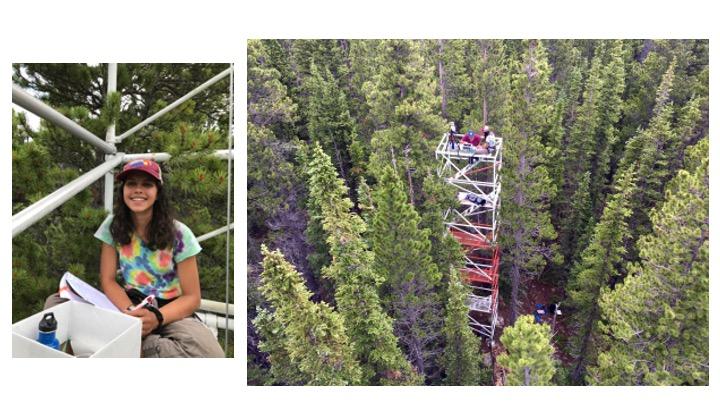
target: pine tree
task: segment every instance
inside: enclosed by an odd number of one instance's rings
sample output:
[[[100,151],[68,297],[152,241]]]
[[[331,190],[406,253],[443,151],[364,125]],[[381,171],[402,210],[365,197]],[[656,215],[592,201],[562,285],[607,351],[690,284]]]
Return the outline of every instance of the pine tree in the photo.
[[[352,190],[356,180],[350,182],[351,178],[352,165],[350,153],[350,147],[356,139],[355,126],[350,116],[349,108],[344,94],[327,67],[323,73],[313,63],[310,68],[310,74],[306,86],[309,90],[307,109],[308,129],[310,140],[321,144],[325,152],[332,156],[333,161],[341,176]]]
[[[441,111],[444,118],[449,121],[454,121],[459,125],[465,116],[473,109],[474,90],[470,76],[471,45],[469,40],[437,40],[437,52],[435,63],[437,67],[438,84],[441,97]]]
[[[673,106],[670,101],[670,96],[674,75],[675,63],[671,63],[658,89],[653,116],[648,127],[642,130],[628,142],[618,170],[620,172],[627,170],[629,166],[636,164],[638,192],[631,207],[633,214],[629,219],[628,224],[632,232],[632,240],[636,242],[640,235],[647,234],[650,230],[649,209],[655,206],[662,198],[662,191],[664,186],[671,177],[668,167],[674,151],[667,150],[669,139],[672,135],[672,124]],[[637,260],[637,251],[633,246],[626,257],[631,261]]]
[[[602,72],[602,86],[600,92],[600,121],[597,144],[597,152],[591,166],[592,178],[590,182],[590,192],[594,216],[599,217],[604,201],[603,196],[609,180],[609,175],[611,168],[612,153],[618,140],[620,131],[619,124],[624,105],[622,98],[625,88],[625,71],[624,60],[625,48],[622,40],[614,40],[609,46],[603,61],[604,66]]]
[[[483,375],[481,371],[482,363],[480,348],[481,341],[474,335],[469,326],[468,319],[468,309],[465,302],[469,292],[467,287],[461,283],[457,270],[451,269],[449,273],[448,301],[446,305],[446,317],[444,322],[443,331],[445,342],[444,351],[441,361],[445,374],[444,384],[451,385],[483,385],[481,379]]]
[[[582,57],[582,53],[576,40],[549,40],[549,59],[553,66],[552,78],[558,91],[554,118],[555,124],[554,129],[548,132],[545,143],[548,149],[546,166],[550,177],[553,184],[557,184],[560,190],[564,183],[565,173],[565,163],[568,158],[569,129],[575,126],[583,83],[583,75],[586,71],[587,61]],[[559,229],[563,229],[568,217],[566,213],[567,207],[567,197],[561,194],[551,201],[553,222]],[[568,246],[565,233],[559,232],[560,240],[564,256],[566,258]]]
[[[372,384],[379,383],[383,385],[416,384],[420,382],[419,376],[414,372],[399,347],[397,337],[393,335],[392,320],[384,311],[381,305],[378,293],[378,287],[383,280],[377,275],[372,267],[374,258],[361,235],[365,230],[365,224],[357,214],[351,212],[352,204],[347,197],[347,188],[338,177],[329,159],[317,143],[308,170],[310,177],[310,199],[316,202],[321,208],[323,228],[328,233],[328,243],[332,257],[332,264],[324,270],[324,274],[336,284],[335,296],[339,312],[343,317],[350,340],[354,343],[355,351],[365,375],[365,382]]]
[[[544,149],[541,143],[541,134],[548,129],[554,97],[548,79],[549,71],[542,43],[531,41],[526,43],[525,55],[513,78],[513,89],[508,126],[504,129],[503,212],[501,223],[503,231],[500,235],[500,243],[504,251],[504,262],[510,269],[511,301],[510,323],[514,321],[520,310],[520,299],[524,292],[524,280],[541,272],[548,260],[561,261],[552,242],[557,236],[550,219],[549,204],[556,192],[556,187],[551,181],[545,166]]]
[[[572,320],[577,329],[574,333],[573,345],[576,358],[576,364],[571,377],[577,382],[581,381],[587,364],[592,362],[596,355],[593,349],[595,345],[596,325],[600,314],[597,302],[602,292],[608,289],[614,277],[621,273],[626,242],[629,237],[629,232],[626,221],[630,214],[629,203],[636,192],[632,171],[628,171],[618,180],[615,192],[606,205],[600,222],[595,226],[590,244],[583,252],[580,260],[574,267],[568,287],[568,304],[572,309]]]
[[[570,235],[576,234],[577,226],[589,222],[592,209],[589,191],[591,187],[590,177],[594,176],[592,163],[596,158],[599,137],[597,136],[601,118],[602,58],[604,50],[604,45],[602,41],[593,58],[585,85],[582,104],[578,107],[576,120],[570,130],[564,168],[563,189],[560,200],[561,207],[566,207],[561,212],[561,217],[568,219],[561,222],[560,233],[564,238],[563,251],[566,261],[570,261],[575,253],[575,242],[579,237]],[[574,211],[572,204],[579,205],[580,211]],[[579,197],[585,200],[581,203],[577,202]],[[590,204],[590,210],[583,209]],[[589,178],[584,179],[586,172]],[[578,190],[581,186],[587,189]]]
[[[437,85],[432,74],[433,68],[423,56],[421,45],[415,41],[385,40],[379,42],[379,52],[377,56],[378,70],[370,79],[361,86],[370,109],[369,118],[373,121],[375,131],[372,136],[371,145],[371,152],[368,169],[375,180],[380,178],[385,166],[392,164],[406,183],[411,202],[419,206],[423,203],[419,200],[424,180],[433,168],[434,162],[427,157],[432,155],[433,146],[427,138],[443,132],[446,127],[438,113],[438,109],[441,100],[436,94]]]
[[[310,301],[310,295],[296,270],[287,262],[279,251],[270,252],[264,245],[261,250],[264,255],[261,292],[274,309],[272,316],[265,312],[261,312],[256,324],[263,340],[259,347],[270,354],[271,371],[274,376],[292,376],[291,384],[301,383],[311,385],[348,385],[360,383],[361,373],[357,360],[353,356],[353,347],[348,338],[342,318],[325,303],[314,303]],[[272,370],[290,364],[291,370]],[[283,361],[273,363],[276,353]]]
[[[472,81],[472,102],[467,113],[462,121],[470,128],[480,128],[486,124],[496,128],[504,127],[504,119],[506,115],[504,109],[507,103],[510,88],[508,55],[503,41],[497,40],[476,40],[471,42],[468,58],[466,60]]]
[[[435,176],[436,162],[430,158],[435,145],[433,139],[443,132],[446,127],[438,113],[441,100],[436,93],[437,83],[433,75],[434,68],[429,57],[435,50],[435,44],[427,41],[416,41],[384,40],[378,42],[373,63],[378,64],[377,69],[363,85],[362,89],[369,106],[369,117],[374,123],[368,167],[368,183],[377,183],[388,166],[392,166],[403,183],[410,203],[421,218],[420,226],[430,231],[431,257],[436,267],[444,272],[452,262],[457,250],[457,245],[445,235],[442,214],[454,199],[454,193],[451,187],[443,183]]]
[[[258,234],[257,228],[266,227],[266,221],[274,216],[285,203],[285,197],[292,184],[292,165],[289,161],[289,152],[269,129],[248,123],[247,132],[248,143],[247,141],[248,155],[254,158],[249,160],[247,167],[247,184],[248,224],[251,234]]]
[[[327,242],[328,234],[323,228],[323,221],[324,217],[321,200],[310,197],[310,189],[309,185],[312,179],[310,172],[307,169],[312,163],[314,159],[314,151],[310,146],[303,143],[298,150],[297,166],[304,184],[308,184],[308,196],[305,206],[308,216],[307,226],[304,233],[307,241],[311,248],[307,255],[309,268],[317,282],[317,292],[320,298],[327,302],[333,302],[333,283],[325,278],[322,278],[322,269],[331,263],[330,249]]]
[[[248,85],[247,90],[248,120],[257,126],[269,126],[274,124],[291,123],[295,121],[297,112],[297,106],[287,94],[288,90],[280,80],[281,76],[279,71],[270,65],[269,55],[263,43],[258,40],[248,40]],[[278,134],[280,139],[286,140],[289,138],[284,134]]]
[[[585,242],[590,238],[583,237],[593,230],[589,226],[592,219],[592,209],[589,190],[591,173],[587,171],[580,177],[576,190],[569,201],[569,210],[566,217],[561,220],[561,228],[566,231],[560,234],[560,240],[563,253],[567,259],[567,262],[572,263],[586,246]]]
[[[379,187],[373,197],[376,204],[376,210],[373,218],[371,239],[372,249],[375,254],[375,268],[386,281],[387,291],[383,296],[391,315],[395,320],[395,332],[414,366],[421,375],[436,364],[436,346],[438,342],[441,318],[438,298],[434,290],[440,280],[441,276],[430,255],[431,247],[427,230],[419,228],[420,217],[407,201],[407,195],[397,174],[391,167],[387,167],[381,177]]]
[[[342,48],[340,40],[307,40],[298,39],[289,41],[289,63],[293,76],[294,85],[290,87],[290,96],[298,106],[298,134],[301,139],[306,139],[310,137],[310,123],[313,115],[311,101],[313,94],[314,80],[313,65],[322,74],[327,74],[327,81],[331,78],[343,88],[347,78],[347,67],[345,63],[345,55],[346,51]]]
[[[602,338],[598,343],[599,354],[596,366],[589,367],[587,381],[592,384],[611,385],[705,385],[709,383],[709,187],[707,144],[707,138],[695,148],[699,151],[689,153],[699,159],[686,170],[680,170],[669,188],[664,203],[651,214],[653,231],[639,240],[640,262],[630,265],[629,275],[619,287],[603,294],[599,303],[602,315],[600,326]]]
[[[500,340],[506,351],[497,357],[498,364],[506,370],[506,385],[551,385],[551,381],[556,371],[555,362],[553,358],[554,349],[550,343],[550,327],[546,324],[535,324],[532,315],[523,315],[517,319],[514,325],[505,328]]]

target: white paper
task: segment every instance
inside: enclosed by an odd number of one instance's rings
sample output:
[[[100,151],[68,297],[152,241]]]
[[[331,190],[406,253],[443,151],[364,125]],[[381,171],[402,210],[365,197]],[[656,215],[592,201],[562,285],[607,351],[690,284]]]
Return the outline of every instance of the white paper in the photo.
[[[119,312],[119,310],[103,293],[67,271],[63,276],[60,282],[60,297],[72,300],[86,302],[101,308]]]

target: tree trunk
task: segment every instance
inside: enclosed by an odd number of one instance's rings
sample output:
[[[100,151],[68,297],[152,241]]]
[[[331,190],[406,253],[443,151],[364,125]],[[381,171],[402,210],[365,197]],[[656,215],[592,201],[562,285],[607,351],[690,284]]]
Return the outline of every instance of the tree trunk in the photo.
[[[442,100],[441,103],[441,112],[443,117],[447,119],[447,99],[446,76],[444,70],[443,58],[444,56],[444,40],[440,39],[438,42],[439,46],[438,69],[440,88]]]
[[[349,180],[346,175],[345,172],[344,167],[344,163],[342,159],[340,151],[336,142],[334,136],[332,136],[332,140],[334,149],[338,163],[338,165],[340,172],[341,177],[344,179],[346,185],[349,185]]]
[[[585,324],[585,335],[583,339],[579,353],[576,359],[577,363],[573,371],[572,376],[572,380],[576,382],[580,382],[581,375],[584,373],[585,367],[585,362],[587,351],[592,333],[592,325],[594,322],[597,315],[597,306],[595,306],[589,315],[586,323]]]
[[[483,96],[483,128],[486,124],[487,126],[488,118],[487,95],[487,91],[483,91],[482,98]],[[487,69],[488,47],[486,42],[483,48],[483,64],[485,67],[485,69]]]
[[[508,325],[513,325],[518,315],[519,303],[519,298],[520,270],[518,265],[514,262],[511,267],[511,290],[510,313],[510,319]]]
[[[405,158],[406,168],[406,172],[408,180],[408,189],[410,200],[411,205],[415,207],[414,195],[414,191],[412,179],[412,174],[413,170],[408,163],[409,161],[408,154],[409,156],[409,148],[406,147],[403,151]]]
[[[654,48],[654,41],[650,39],[646,39],[643,44],[643,48],[638,56],[636,60],[641,63],[643,63],[652,49]]]
[[[532,385],[530,384],[531,380],[530,375],[530,370],[528,366],[524,367],[524,385],[527,386]]]

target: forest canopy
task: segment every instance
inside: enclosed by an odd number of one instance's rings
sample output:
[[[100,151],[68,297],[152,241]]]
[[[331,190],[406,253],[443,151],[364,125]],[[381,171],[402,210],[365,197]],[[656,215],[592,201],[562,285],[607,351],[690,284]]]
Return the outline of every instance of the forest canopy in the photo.
[[[248,45],[248,384],[412,384],[487,385],[492,384],[705,385],[709,384],[708,329],[708,139],[708,40],[249,40]],[[469,329],[464,297],[469,293],[457,273],[463,262],[462,248],[446,231],[442,215],[457,203],[454,190],[438,175],[434,149],[452,121],[461,135],[487,126],[503,140],[502,186],[498,244],[501,248],[499,317],[494,349]],[[563,304],[558,322],[537,324],[529,317],[538,298]]]

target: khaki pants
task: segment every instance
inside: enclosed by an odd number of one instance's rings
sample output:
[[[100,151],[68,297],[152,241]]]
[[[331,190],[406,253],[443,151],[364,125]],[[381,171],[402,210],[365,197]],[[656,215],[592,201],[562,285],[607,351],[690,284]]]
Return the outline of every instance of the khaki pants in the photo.
[[[210,329],[194,317],[189,317],[166,325],[158,331],[145,336],[142,340],[142,357],[168,358],[175,357],[186,357],[199,358],[216,357],[223,358],[225,354]],[[57,292],[46,299],[44,309],[66,302],[66,298],[61,298]]]

